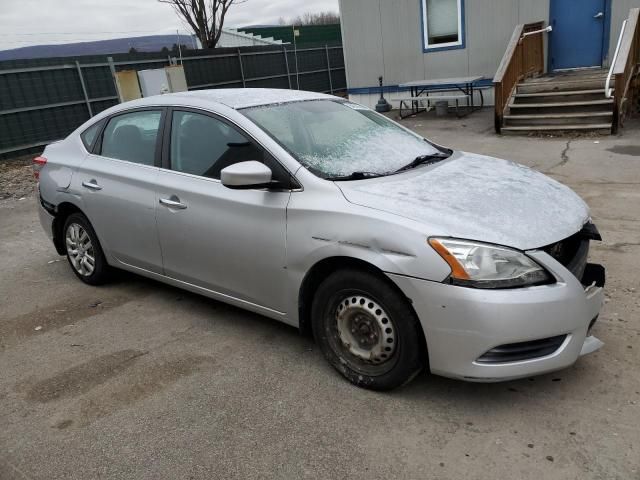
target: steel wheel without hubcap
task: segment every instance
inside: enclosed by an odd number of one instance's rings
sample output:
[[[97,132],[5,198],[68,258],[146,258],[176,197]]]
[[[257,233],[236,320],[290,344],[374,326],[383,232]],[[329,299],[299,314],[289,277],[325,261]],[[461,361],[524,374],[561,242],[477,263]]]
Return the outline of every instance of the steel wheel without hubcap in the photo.
[[[95,251],[89,235],[82,225],[75,223],[70,223],[67,228],[65,238],[67,252],[71,263],[74,269],[81,275],[87,277],[93,274],[95,267]]]
[[[337,331],[343,347],[353,356],[366,363],[379,364],[389,360],[393,355],[395,348],[395,331],[388,315],[381,306],[371,299],[364,296],[355,295],[340,302],[336,310]]]
[[[343,292],[333,299],[331,310],[333,318],[329,322],[329,342],[336,353],[350,368],[362,375],[381,375],[392,369],[395,364],[398,345],[396,328],[390,316],[382,305],[370,296],[362,292]]]
[[[375,390],[389,390],[405,384],[421,371],[426,363],[426,351],[421,347],[422,336],[419,323],[406,298],[386,279],[379,274],[357,269],[344,269],[332,273],[320,284],[314,296],[311,311],[314,337],[330,364],[355,385]]]

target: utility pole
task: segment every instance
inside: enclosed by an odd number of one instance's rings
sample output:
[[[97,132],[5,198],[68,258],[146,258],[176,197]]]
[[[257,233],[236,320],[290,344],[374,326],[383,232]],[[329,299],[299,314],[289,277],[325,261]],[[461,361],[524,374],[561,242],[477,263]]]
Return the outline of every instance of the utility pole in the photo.
[[[179,31],[177,28],[176,32],[177,38],[177,44],[179,52],[180,63],[182,66],[183,62],[182,57],[181,45]]]
[[[297,48],[297,38],[300,34],[300,31],[295,29],[295,25],[296,24],[292,25],[293,32],[294,50],[295,61],[296,73],[296,81],[297,89],[300,90],[299,75],[298,61]]]

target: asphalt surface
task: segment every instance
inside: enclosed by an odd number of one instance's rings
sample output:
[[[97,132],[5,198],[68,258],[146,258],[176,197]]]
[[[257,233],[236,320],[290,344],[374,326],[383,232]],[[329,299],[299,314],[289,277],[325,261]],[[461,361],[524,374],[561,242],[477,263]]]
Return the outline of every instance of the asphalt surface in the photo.
[[[229,306],[126,273],[109,286],[96,288],[83,285],[74,276],[64,258],[58,257],[39,226],[34,199],[8,194],[0,205],[0,479],[229,479],[266,478],[577,479],[640,479],[640,125],[629,124],[621,137],[543,138],[495,137],[490,110],[464,119],[436,120],[426,115],[405,123],[438,142],[460,149],[512,159],[536,168],[571,186],[589,203],[605,241],[592,249],[592,258],[608,268],[607,303],[593,332],[606,343],[602,350],[579,360],[574,367],[553,374],[501,384],[470,384],[424,374],[403,389],[383,394],[354,388],[327,365],[315,345],[292,328]]]

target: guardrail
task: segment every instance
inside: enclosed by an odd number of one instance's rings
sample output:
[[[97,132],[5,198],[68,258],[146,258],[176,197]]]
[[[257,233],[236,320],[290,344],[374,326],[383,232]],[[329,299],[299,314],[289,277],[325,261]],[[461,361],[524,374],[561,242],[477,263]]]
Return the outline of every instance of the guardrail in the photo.
[[[624,120],[637,100],[640,94],[640,8],[635,8],[630,10],[629,16],[625,24],[619,40],[617,56],[612,64],[611,72],[613,76],[615,89],[614,94],[614,112],[612,133],[617,133],[618,129],[623,126]],[[609,88],[609,77],[605,88]]]
[[[544,21],[534,23],[517,25],[515,29],[493,80],[495,95],[495,111],[494,120],[496,133],[500,133],[502,127],[505,110],[516,86],[523,79],[538,74],[544,73],[544,52],[543,47],[544,43],[543,34],[550,31],[550,27],[543,28]]]

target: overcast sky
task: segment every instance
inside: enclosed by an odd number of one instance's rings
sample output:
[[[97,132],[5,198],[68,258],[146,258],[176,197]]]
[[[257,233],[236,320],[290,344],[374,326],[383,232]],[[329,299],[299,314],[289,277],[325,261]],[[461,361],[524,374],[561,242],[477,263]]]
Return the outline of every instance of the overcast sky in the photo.
[[[181,33],[190,33],[169,5],[159,3],[155,0],[0,0],[0,50],[38,44],[77,42],[129,36],[138,36],[167,33],[180,29]],[[338,0],[248,0],[244,3],[232,6],[228,14],[225,26],[232,27],[261,24],[276,24],[280,17],[290,18],[307,12],[338,11]]]

